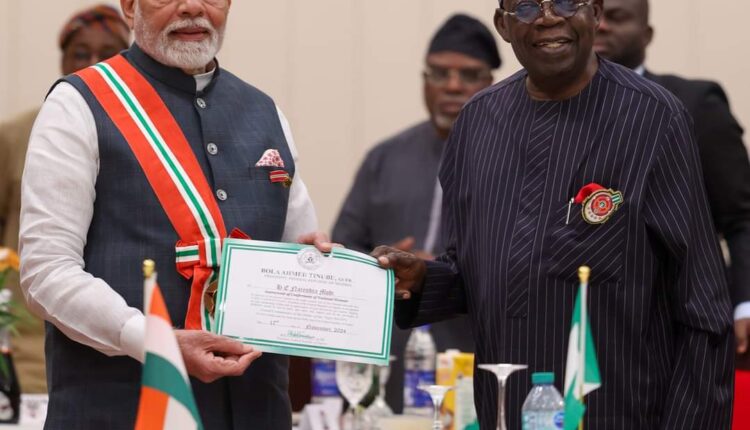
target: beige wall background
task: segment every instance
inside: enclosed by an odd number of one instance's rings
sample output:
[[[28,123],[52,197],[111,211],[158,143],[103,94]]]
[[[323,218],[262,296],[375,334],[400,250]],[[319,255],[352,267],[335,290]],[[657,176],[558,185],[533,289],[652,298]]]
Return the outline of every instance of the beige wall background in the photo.
[[[222,66],[270,94],[290,119],[301,156],[300,168],[316,204],[322,228],[329,232],[356,170],[367,150],[378,141],[425,117],[421,92],[421,72],[425,50],[432,33],[451,14],[459,11],[472,14],[491,26],[496,0],[234,0],[224,47],[219,57]],[[652,0],[652,21],[656,29],[656,38],[648,54],[647,65],[656,72],[671,72],[690,77],[709,78],[721,82],[729,94],[735,114],[744,125],[750,123],[750,60],[747,56],[750,34],[744,31],[744,14],[731,12],[745,10],[745,0],[723,0],[714,4],[696,0]],[[73,11],[98,2],[83,0],[0,0],[0,119],[5,119],[41,103],[48,88],[59,74],[59,53],[56,46],[58,29]],[[500,43],[504,66],[496,75],[497,80],[507,76],[520,68],[509,45]]]

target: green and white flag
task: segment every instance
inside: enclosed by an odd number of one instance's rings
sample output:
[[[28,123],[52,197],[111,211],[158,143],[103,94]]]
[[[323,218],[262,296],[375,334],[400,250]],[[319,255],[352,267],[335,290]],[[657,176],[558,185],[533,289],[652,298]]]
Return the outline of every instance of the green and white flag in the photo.
[[[588,267],[582,267],[579,271],[581,282],[573,313],[568,349],[564,389],[565,400],[564,425],[564,430],[575,430],[582,422],[585,410],[583,397],[601,386],[601,381],[594,343],[586,308],[589,271]]]

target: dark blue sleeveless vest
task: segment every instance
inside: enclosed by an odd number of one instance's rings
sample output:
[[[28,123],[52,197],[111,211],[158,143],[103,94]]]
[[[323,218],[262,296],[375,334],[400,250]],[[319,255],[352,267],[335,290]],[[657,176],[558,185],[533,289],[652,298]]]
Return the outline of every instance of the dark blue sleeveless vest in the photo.
[[[198,93],[194,78],[178,70],[159,64],[135,45],[123,54],[148,80],[161,96],[185,134],[212,189],[226,192],[226,200],[217,200],[228,232],[237,227],[255,239],[277,241],[282,238],[290,189],[269,180],[269,168],[254,166],[267,149],[278,149],[290,175],[294,174],[293,160],[282,130],[274,102],[266,95],[224,70],[217,69],[211,84]],[[184,321],[191,284],[176,272],[174,247],[178,237],[150,186],[130,148],[85,84],[76,75],[64,78],[81,93],[93,112],[99,140],[100,169],[96,185],[96,200],[84,254],[85,270],[106,282],[123,297],[129,306],[143,309],[142,260],[150,258],[156,261],[161,286],[173,324],[179,328]],[[46,349],[50,404],[45,428],[71,430],[133,429],[140,390],[141,364],[129,357],[111,357],[71,340],[54,327],[47,325]],[[288,359],[282,355],[265,354],[254,362],[242,377],[222,379],[209,385],[193,380],[193,391],[206,429],[291,429],[291,412],[288,394]],[[219,148],[211,154],[206,148],[211,142]]]

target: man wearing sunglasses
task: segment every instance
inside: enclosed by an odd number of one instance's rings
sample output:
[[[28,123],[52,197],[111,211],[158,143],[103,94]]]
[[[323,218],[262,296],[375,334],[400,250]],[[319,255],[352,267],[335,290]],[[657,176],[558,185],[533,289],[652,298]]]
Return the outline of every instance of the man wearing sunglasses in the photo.
[[[444,228],[448,251],[432,262],[393,248],[379,247],[374,252],[383,266],[397,270],[397,322],[404,327],[434,322],[458,313],[468,313],[477,347],[477,363],[527,363],[530,372],[553,371],[563,381],[571,318],[578,288],[577,268],[586,264],[592,268],[586,305],[603,384],[586,398],[585,429],[695,429],[730,427],[733,369],[732,316],[724,269],[706,198],[699,159],[686,110],[670,92],[625,68],[597,57],[593,49],[595,34],[603,15],[603,0],[504,0],[495,14],[497,32],[511,45],[524,70],[476,95],[464,108],[448,139],[439,176],[444,192]],[[481,429],[495,427],[498,388],[493,375],[481,371],[475,375],[475,396]],[[507,388],[509,429],[519,429],[521,404],[530,388],[529,377],[512,377]]]
[[[742,136],[743,130],[731,112],[727,97],[720,85],[714,82],[684,79],[673,75],[656,75],[645,69],[646,50],[653,38],[653,30],[649,22],[649,4],[647,0],[607,0],[604,9],[604,16],[596,36],[595,50],[603,57],[629,68],[667,88],[680,99],[693,117],[696,139],[700,152],[707,192],[717,232],[725,238],[730,252],[730,288],[735,308],[735,334],[737,342],[737,352],[740,358],[750,359],[749,347],[750,327],[750,166]]]
[[[438,167],[445,141],[462,107],[476,93],[492,84],[492,70],[498,68],[501,62],[494,36],[484,24],[469,16],[459,14],[451,17],[441,26],[431,40],[425,60],[423,76],[423,92],[429,119],[407,129],[377,145],[371,150],[360,168],[333,230],[332,239],[350,248],[368,252],[380,243],[391,243],[404,251],[413,251],[425,259],[445,249],[439,231],[442,191],[437,182]],[[397,413],[402,411],[404,386],[404,350],[410,331],[394,327],[391,348],[398,360],[392,364],[392,371],[386,389],[387,402]],[[473,353],[474,349],[467,318],[461,317],[432,325],[431,331],[439,351],[454,348]]]

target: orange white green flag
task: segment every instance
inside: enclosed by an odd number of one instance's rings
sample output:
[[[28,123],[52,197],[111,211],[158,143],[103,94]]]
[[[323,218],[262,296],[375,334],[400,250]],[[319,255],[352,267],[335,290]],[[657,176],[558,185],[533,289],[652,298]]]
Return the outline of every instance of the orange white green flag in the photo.
[[[141,395],[135,430],[180,429],[180,430],[203,429],[189,380],[166,306],[156,280],[157,276],[153,261],[147,260],[144,264],[144,299],[146,319],[145,346],[145,359],[143,369]]]

